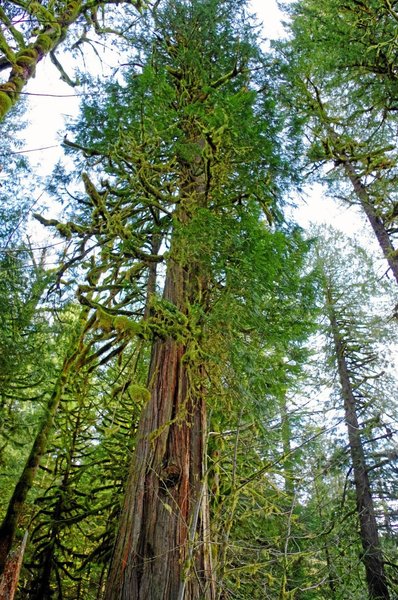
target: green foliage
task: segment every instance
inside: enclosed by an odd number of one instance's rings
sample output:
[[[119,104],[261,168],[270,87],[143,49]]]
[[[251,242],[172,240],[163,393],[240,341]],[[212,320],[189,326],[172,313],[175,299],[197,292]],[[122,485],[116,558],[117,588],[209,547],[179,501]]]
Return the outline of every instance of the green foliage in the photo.
[[[59,173],[51,191],[66,201],[65,221],[37,217],[69,244],[57,270],[56,290],[76,295],[83,309],[79,341],[67,355],[69,329],[60,338],[44,329],[39,299],[46,282],[41,270],[25,276],[24,265],[12,252],[4,255],[5,278],[0,275],[1,333],[0,377],[8,381],[4,401],[6,484],[11,491],[22,462],[22,425],[36,427],[42,411],[42,400],[30,397],[35,386],[46,399],[63,360],[67,369],[49,447],[20,521],[22,527],[30,523],[31,533],[20,597],[34,600],[56,597],[73,600],[100,598],[112,552],[128,470],[143,407],[149,403],[155,375],[149,379],[151,347],[165,340],[178,343],[190,401],[204,395],[208,410],[207,471],[215,574],[220,598],[362,599],[365,594],[364,577],[345,441],[340,432],[329,436],[302,407],[307,402],[310,354],[307,338],[316,331],[322,279],[315,266],[313,243],[305,240],[301,230],[283,219],[284,191],[300,178],[296,170],[300,129],[309,134],[306,161],[317,165],[334,162],[333,184],[347,156],[367,186],[379,215],[394,227],[396,159],[391,135],[394,129],[391,69],[376,76],[385,55],[391,65],[394,32],[383,3],[374,1],[366,14],[361,3],[334,0],[326,6],[309,0],[291,6],[293,39],[279,48],[279,59],[258,50],[255,26],[246,13],[246,3],[236,0],[163,1],[137,25],[126,19],[124,33],[125,66],[112,83],[90,82],[91,92],[83,101],[81,115],[70,130],[64,146],[75,161],[75,173]],[[393,449],[389,440],[386,398],[396,393],[389,377],[379,377],[379,349],[383,320],[365,312],[377,287],[365,254],[356,250],[342,259],[327,251],[329,263],[363,275],[354,284],[349,276],[336,280],[341,329],[353,374],[363,434],[383,516],[390,524],[382,538],[394,562],[396,550],[386,494],[396,502]],[[50,36],[44,21],[55,24],[54,3],[30,3],[29,10],[42,25],[34,46],[19,52],[19,65],[30,69],[36,52],[47,53],[60,32],[56,27]],[[6,395],[22,381],[27,386],[15,400]],[[171,418],[179,424],[189,416],[185,406]],[[96,28],[97,8],[83,16]],[[79,12],[78,2],[61,6],[70,14]],[[328,375],[334,373],[333,352],[329,352]],[[4,233],[5,241],[15,226],[18,216]],[[334,233],[328,247],[339,245]],[[158,439],[157,429],[147,439]]]
[[[351,205],[359,205],[369,221],[394,277],[398,282],[398,264],[395,257],[396,231],[396,205],[397,157],[395,140],[396,120],[396,75],[391,61],[395,51],[396,29],[396,14],[391,4],[382,0],[369,3],[335,0],[326,5],[316,0],[306,0],[289,6],[291,40],[276,44],[281,74],[285,82],[282,92],[283,103],[299,116],[301,128],[305,137],[306,156],[303,162],[315,181],[327,183],[331,194]]]

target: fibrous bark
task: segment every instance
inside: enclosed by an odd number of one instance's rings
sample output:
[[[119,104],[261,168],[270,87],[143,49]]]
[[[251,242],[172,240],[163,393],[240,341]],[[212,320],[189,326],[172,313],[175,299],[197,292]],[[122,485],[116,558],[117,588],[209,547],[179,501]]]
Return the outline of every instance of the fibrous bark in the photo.
[[[171,337],[154,341],[149,377],[151,396],[140,422],[137,445],[127,487],[119,532],[107,585],[106,600],[154,600],[213,599],[214,595],[209,545],[209,525],[205,465],[206,437],[206,408],[204,395],[199,379],[194,386],[192,377],[201,377],[184,359],[186,347]],[[166,278],[164,298],[182,310],[191,281],[181,266],[171,261]]]
[[[0,578],[0,600],[13,600],[17,590],[20,572],[28,537],[28,533],[26,530],[21,545],[15,552],[14,554],[8,557],[2,576]]]

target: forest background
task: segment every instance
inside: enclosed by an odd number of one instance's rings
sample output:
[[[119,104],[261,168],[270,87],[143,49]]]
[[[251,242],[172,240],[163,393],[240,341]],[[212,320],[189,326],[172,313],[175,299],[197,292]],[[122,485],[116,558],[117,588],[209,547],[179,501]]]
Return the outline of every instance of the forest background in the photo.
[[[2,512],[0,530],[0,598],[20,598],[185,600],[241,598],[300,599],[392,599],[397,597],[396,286],[398,280],[396,115],[398,4],[389,0],[301,1],[286,5],[287,37],[266,46],[244,0],[164,0],[159,2],[11,0],[0,5],[1,226],[0,237],[0,360],[1,402],[0,443]],[[32,79],[48,56],[68,86],[65,96],[80,97],[80,110],[62,131],[64,153],[50,175],[28,158],[23,129],[29,116],[26,100]],[[308,186],[322,187],[346,215],[357,212],[361,229],[348,238],[329,226],[304,230],[296,224],[292,207],[305,201]]]

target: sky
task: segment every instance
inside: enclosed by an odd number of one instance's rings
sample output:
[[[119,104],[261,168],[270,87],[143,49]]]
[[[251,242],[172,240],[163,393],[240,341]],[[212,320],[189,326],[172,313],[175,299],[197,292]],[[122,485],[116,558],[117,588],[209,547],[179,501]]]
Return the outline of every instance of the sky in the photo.
[[[283,18],[282,13],[278,7],[276,0],[252,0],[251,3],[253,10],[263,25],[263,31],[266,38],[273,39],[283,36],[283,27],[281,22]]]
[[[29,113],[30,125],[26,134],[27,142],[26,149],[46,148],[40,152],[36,151],[29,153],[29,158],[37,170],[43,175],[48,173],[59,155],[59,149],[63,134],[64,119],[69,120],[77,114],[79,102],[77,95],[83,91],[80,87],[72,88],[60,80],[59,74],[48,57],[39,64],[37,76],[30,82],[27,90],[30,94],[30,109]],[[301,197],[294,200],[299,207],[292,212],[292,217],[302,226],[306,228],[310,222],[327,222],[351,236],[354,231],[366,231],[367,226],[362,217],[351,208],[349,209],[338,205],[331,199],[326,197],[323,188],[318,185],[308,189]],[[263,36],[269,40],[283,36],[282,14],[278,7],[276,0],[252,0],[251,5],[258,18],[263,24]]]

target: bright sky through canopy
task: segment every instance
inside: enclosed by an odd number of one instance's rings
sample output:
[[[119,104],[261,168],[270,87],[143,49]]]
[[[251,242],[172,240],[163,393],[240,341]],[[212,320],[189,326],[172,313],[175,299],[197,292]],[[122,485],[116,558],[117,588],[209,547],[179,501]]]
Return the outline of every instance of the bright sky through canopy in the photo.
[[[26,132],[26,149],[46,148],[42,151],[30,153],[30,160],[42,174],[47,174],[52,170],[52,166],[58,158],[59,152],[56,147],[48,149],[48,147],[60,145],[60,137],[63,137],[64,119],[68,122],[78,112],[79,100],[78,95],[85,92],[83,88],[72,88],[61,80],[58,73],[48,57],[40,64],[37,77],[31,81],[27,89],[30,94],[38,94],[30,97],[29,117],[31,125]],[[299,201],[299,210],[295,210],[293,218],[305,227],[312,221],[328,222],[348,234],[363,227],[363,222],[357,215],[353,206],[350,210],[338,206],[335,201],[324,196],[321,185],[307,191],[307,195]],[[282,23],[283,13],[279,8],[276,0],[252,0],[251,6],[259,21],[263,24],[262,33],[263,37],[268,40],[276,39],[284,35],[284,31]],[[112,63],[112,50],[109,50],[110,56],[103,55],[105,72],[107,62]],[[93,58],[98,64],[98,57]]]

